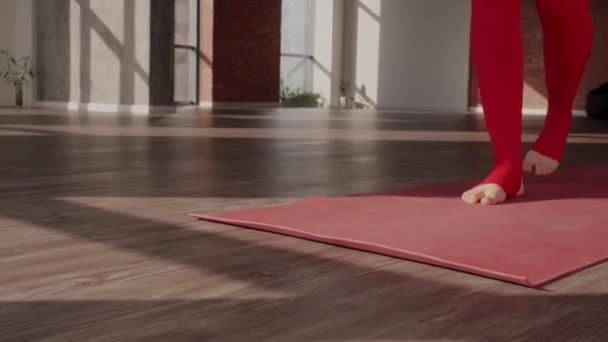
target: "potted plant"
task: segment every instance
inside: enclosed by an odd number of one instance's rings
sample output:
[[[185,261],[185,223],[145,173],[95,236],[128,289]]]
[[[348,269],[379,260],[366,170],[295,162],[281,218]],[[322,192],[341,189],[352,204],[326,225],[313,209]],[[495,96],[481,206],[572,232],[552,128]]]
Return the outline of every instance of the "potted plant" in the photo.
[[[308,91],[304,91],[298,88],[294,89],[288,86],[282,86],[281,93],[280,97],[281,103],[284,107],[289,107],[293,108],[304,107],[314,108],[323,107],[325,104],[325,100],[320,94]]]
[[[0,71],[4,80],[15,89],[15,102],[16,106],[21,107],[23,106],[23,88],[29,84],[34,75],[33,71],[31,69],[31,58],[28,56],[17,59],[9,52],[2,50],[0,53]]]
[[[341,108],[352,109],[354,106],[355,102],[355,98],[353,94],[353,89],[350,83],[343,81],[342,81],[340,85],[340,90],[341,94],[340,101]]]

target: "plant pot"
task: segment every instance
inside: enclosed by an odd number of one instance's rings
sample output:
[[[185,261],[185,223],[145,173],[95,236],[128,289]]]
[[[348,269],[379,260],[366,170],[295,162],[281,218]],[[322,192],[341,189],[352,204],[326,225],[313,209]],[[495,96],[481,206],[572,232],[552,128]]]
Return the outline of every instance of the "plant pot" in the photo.
[[[349,97],[347,97],[346,102],[345,108],[347,109],[351,109],[355,108],[355,102],[353,98]]]
[[[16,87],[15,90],[15,103],[17,107],[23,107],[23,88],[21,87]]]

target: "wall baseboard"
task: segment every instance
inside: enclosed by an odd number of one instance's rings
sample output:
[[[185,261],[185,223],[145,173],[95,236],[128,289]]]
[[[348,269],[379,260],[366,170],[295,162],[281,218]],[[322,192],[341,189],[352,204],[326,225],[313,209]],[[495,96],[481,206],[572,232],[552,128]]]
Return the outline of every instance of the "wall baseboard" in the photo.
[[[297,110],[305,109],[310,110],[316,108],[310,108],[284,107],[279,103],[269,102],[271,103],[237,103],[215,102],[199,102],[199,108],[236,109],[249,109],[253,110],[270,109]],[[340,111],[340,110],[347,111],[382,113],[397,113],[410,114],[433,113],[463,113],[462,109],[426,109],[406,108],[402,109],[380,108],[351,108],[351,109],[329,106],[330,107],[317,108],[321,110]]]
[[[272,109],[281,108],[280,103],[235,103],[213,102],[200,102],[198,106],[161,106],[139,105],[126,105],[95,103],[64,102],[54,101],[35,101],[32,107],[51,108],[80,111],[111,113],[150,114],[161,114],[174,113],[183,108],[207,108],[230,109]],[[370,109],[366,111],[400,113],[457,113],[460,111],[426,110],[422,110]],[[532,116],[545,116],[547,109],[539,108],[524,108],[522,114]],[[483,108],[480,106],[468,108],[470,113],[483,114]],[[585,117],[587,113],[583,110],[574,110],[573,112],[575,117]],[[337,109],[328,108],[332,110]]]
[[[523,110],[523,114],[525,115],[534,116],[545,116],[548,109],[544,108],[524,108]],[[576,117],[585,117],[587,116],[586,111],[582,110],[573,110],[573,115]],[[472,112],[478,114],[483,114],[483,109],[480,105],[476,107],[471,107],[469,108],[470,112]]]
[[[148,114],[163,113],[172,113],[177,111],[178,106],[160,106],[138,105],[122,105],[114,104],[92,103],[67,102],[49,101],[37,101],[33,103],[35,107],[50,108],[79,111],[110,113]]]
[[[253,103],[245,102],[212,102],[207,101],[203,102],[200,102],[199,105],[200,108],[208,108],[231,109],[270,109],[281,108],[281,104],[277,102],[251,102]]]
[[[66,102],[56,101],[35,101],[33,104],[34,107],[62,109],[66,110],[83,111],[109,113],[153,114],[160,113],[174,113],[182,109],[191,108],[207,108],[230,109],[273,109],[281,107],[280,103],[234,103],[212,102],[202,102],[198,105],[184,106],[160,106],[138,105],[126,105],[95,103]]]

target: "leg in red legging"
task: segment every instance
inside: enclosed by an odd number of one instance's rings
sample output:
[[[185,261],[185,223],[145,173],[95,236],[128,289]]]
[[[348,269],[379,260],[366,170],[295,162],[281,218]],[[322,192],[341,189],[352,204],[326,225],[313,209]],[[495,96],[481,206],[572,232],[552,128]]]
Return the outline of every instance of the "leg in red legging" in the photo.
[[[556,170],[562,157],[571,125],[573,104],[585,67],[589,58],[593,37],[593,26],[588,0],[536,0],[537,6],[543,27],[544,35],[545,64],[549,105],[544,129],[532,149],[525,158],[524,169],[539,175],[549,174]]]
[[[517,195],[522,191],[522,145],[521,141],[522,125],[523,71],[523,52],[521,30],[520,0],[472,0],[472,30],[471,34],[473,63],[476,73],[487,126],[493,147],[495,159],[494,167],[486,179],[477,187],[463,194],[463,200],[470,203],[497,204]]]

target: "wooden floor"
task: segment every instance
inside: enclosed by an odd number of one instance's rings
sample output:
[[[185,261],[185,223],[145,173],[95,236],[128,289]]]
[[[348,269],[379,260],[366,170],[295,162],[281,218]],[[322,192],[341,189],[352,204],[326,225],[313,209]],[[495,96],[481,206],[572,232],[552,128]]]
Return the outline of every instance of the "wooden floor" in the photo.
[[[152,116],[73,113],[50,110],[1,110],[0,120],[0,341],[495,341],[608,341],[608,265],[596,267],[554,284],[543,292],[425,265],[280,236],[196,221],[187,216],[191,212],[208,212],[280,202],[310,195],[337,195],[388,189],[451,179],[482,177],[492,159],[480,117],[460,115],[326,112],[301,110],[257,111],[233,110],[183,110],[178,113]],[[569,163],[608,159],[608,123],[578,119],[568,152]],[[525,141],[531,142],[543,122],[538,118],[526,119]]]

